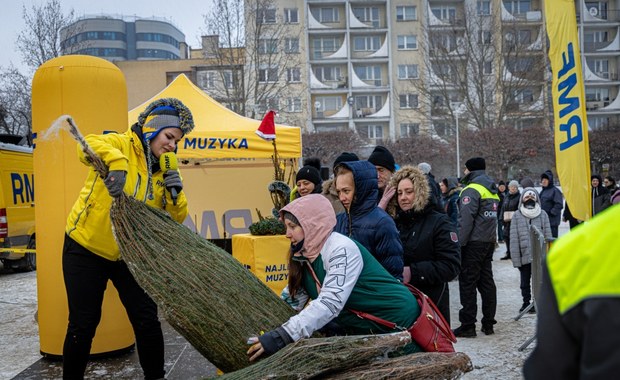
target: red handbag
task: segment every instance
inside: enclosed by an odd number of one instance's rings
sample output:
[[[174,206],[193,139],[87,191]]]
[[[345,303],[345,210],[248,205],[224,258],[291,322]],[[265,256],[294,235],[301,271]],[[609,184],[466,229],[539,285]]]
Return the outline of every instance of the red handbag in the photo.
[[[405,284],[415,297],[420,307],[420,315],[410,328],[407,329],[414,341],[426,352],[455,352],[453,345],[457,340],[449,325],[437,308],[433,301],[425,294],[416,288],[409,284]],[[399,329],[398,325],[375,316],[371,314],[350,309],[349,310],[361,318],[370,320],[392,329]]]

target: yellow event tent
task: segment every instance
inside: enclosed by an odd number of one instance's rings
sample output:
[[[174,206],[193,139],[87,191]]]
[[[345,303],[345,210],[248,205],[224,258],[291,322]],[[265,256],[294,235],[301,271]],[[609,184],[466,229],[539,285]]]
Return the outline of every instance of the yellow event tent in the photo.
[[[189,204],[189,214],[185,224],[205,238],[212,239],[230,238],[232,234],[246,233],[250,224],[258,220],[257,209],[265,216],[270,215],[273,206],[267,187],[273,179],[274,171],[271,159],[273,152],[273,144],[262,139],[255,133],[261,121],[243,117],[231,111],[214,100],[197,87],[184,75],[180,75],[167,87],[155,96],[129,112],[128,121],[130,125],[135,123],[140,113],[155,99],[171,97],[180,99],[192,112],[196,128],[180,142],[177,154],[185,191]],[[301,155],[301,128],[280,125],[276,125],[276,137],[278,153],[282,158],[298,159]]]

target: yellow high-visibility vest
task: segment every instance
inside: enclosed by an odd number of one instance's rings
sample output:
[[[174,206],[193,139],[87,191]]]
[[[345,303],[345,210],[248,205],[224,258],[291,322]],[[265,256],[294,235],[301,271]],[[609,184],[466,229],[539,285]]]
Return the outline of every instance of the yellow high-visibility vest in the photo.
[[[586,299],[601,297],[620,297],[620,223],[620,206],[612,206],[589,221],[580,225],[554,243],[547,257],[547,265],[558,305],[559,313],[563,314]]]

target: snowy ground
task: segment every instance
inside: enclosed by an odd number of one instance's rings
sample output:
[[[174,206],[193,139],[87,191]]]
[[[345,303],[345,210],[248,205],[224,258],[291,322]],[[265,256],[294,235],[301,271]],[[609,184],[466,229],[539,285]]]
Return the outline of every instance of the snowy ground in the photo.
[[[480,324],[477,325],[478,334],[477,338],[461,338],[456,345],[456,349],[469,355],[475,368],[462,378],[467,379],[522,379],[521,369],[524,361],[535,344],[534,342],[522,352],[518,351],[519,346],[535,333],[536,315],[527,314],[518,321],[514,320],[522,303],[519,286],[519,271],[512,267],[511,260],[499,261],[505,252],[505,245],[501,244],[494,254],[493,269],[498,292],[497,322],[494,335],[487,336],[480,332]],[[14,273],[0,268],[0,379],[11,379],[40,359],[38,335],[38,329],[35,319],[35,313],[37,308],[36,285],[36,273]],[[451,282],[450,286],[452,327],[458,327],[459,294],[457,282]],[[560,226],[560,236],[568,231],[568,226],[564,222]],[[478,306],[480,311],[480,300]]]

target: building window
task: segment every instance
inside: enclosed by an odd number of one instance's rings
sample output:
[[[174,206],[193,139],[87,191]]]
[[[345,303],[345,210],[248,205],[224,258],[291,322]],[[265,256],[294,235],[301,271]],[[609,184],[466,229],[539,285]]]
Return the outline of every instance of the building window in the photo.
[[[159,33],[136,33],[136,41],[140,41],[159,42],[169,44],[177,48],[179,47],[179,43],[180,42],[168,35]]]
[[[257,14],[256,19],[257,24],[272,24],[276,23],[276,9],[274,8],[262,8],[257,10]]]
[[[287,68],[286,71],[286,79],[288,83],[297,83],[301,82],[301,72],[300,68],[296,67],[297,68]]]
[[[299,23],[298,10],[297,8],[285,8],[284,11],[284,22],[287,23]]]
[[[416,64],[404,64],[402,65],[398,65],[398,79],[417,79],[418,77],[418,65]]]
[[[211,89],[215,88],[216,78],[217,72],[215,71],[201,71],[197,72],[197,78],[199,86],[204,89]]]
[[[287,98],[287,112],[302,112],[302,105],[301,98],[297,97],[293,97],[295,98]]]
[[[338,110],[339,111],[342,107],[343,98],[339,96],[323,96],[321,97],[316,97],[314,103],[314,108],[316,112],[316,117],[323,117],[335,114]]]
[[[373,52],[379,49],[381,45],[381,41],[379,36],[360,36],[358,37],[354,37],[354,51],[371,51]]]
[[[374,86],[381,86],[382,83],[381,78],[381,66],[356,66],[354,69],[356,74],[361,80],[369,82],[374,82]]]
[[[405,109],[418,108],[418,94],[402,94],[404,95],[399,95],[400,107],[401,109]]]
[[[417,49],[417,36],[415,35],[401,35],[397,37],[397,45],[399,50],[413,50]]]
[[[278,76],[277,72],[278,72],[277,68],[260,68],[258,71],[258,78],[259,82],[263,83],[272,82],[277,82]]]
[[[397,22],[406,21],[410,21],[417,20],[417,10],[416,6],[397,6],[396,9],[396,18]]]
[[[317,38],[312,41],[314,58],[317,59],[323,58],[324,55],[330,55],[335,52],[336,52],[341,43],[339,38],[326,36],[327,37],[323,37]]]
[[[483,74],[488,75],[492,74],[493,72],[492,61],[484,61],[483,64]]]
[[[313,8],[311,11],[312,15],[314,16],[316,20],[322,23],[335,23],[339,22],[339,11],[337,8],[329,7],[323,8]]]
[[[610,99],[610,92],[609,88],[588,87],[590,88],[586,88],[585,93],[586,97],[586,101],[609,101]]]
[[[259,39],[258,44],[258,53],[261,54],[273,54],[277,53],[278,49],[277,39]]]
[[[299,53],[299,38],[285,38],[285,45],[284,49],[285,53]]]
[[[228,89],[232,89],[234,86],[233,74],[232,71],[228,70],[227,70],[222,73],[224,88]]]
[[[339,81],[344,79],[341,73],[341,68],[336,66],[314,66],[313,69],[316,78],[322,82],[329,81]]]
[[[486,30],[481,30],[479,33],[479,42],[482,44],[486,45],[490,45],[492,40],[492,35],[490,31]]]
[[[365,129],[366,134],[369,139],[382,139],[383,137],[383,127],[380,125],[367,125],[369,126],[365,126],[361,127],[362,131],[364,131]]]
[[[360,111],[362,115],[360,116],[366,116],[364,115],[375,113],[378,108],[383,104],[383,97],[380,95],[359,95],[355,97],[355,102],[356,110]]]
[[[451,124],[445,121],[438,121],[433,123],[433,127],[438,136],[450,136],[454,134],[454,132]]]
[[[514,101],[521,104],[533,103],[534,102],[534,98],[533,91],[530,89],[525,89],[521,90],[515,90],[514,93]]]
[[[353,12],[356,18],[362,22],[371,24],[374,27],[380,27],[379,8],[377,7],[354,7]]]
[[[490,15],[491,8],[490,1],[491,0],[478,0],[477,3],[477,11],[478,15]]]
[[[531,0],[503,0],[503,3],[506,10],[512,14],[524,14],[531,10]]]
[[[258,104],[258,108],[257,112],[260,114],[264,114],[268,110],[278,110],[279,108],[279,98],[277,97],[267,97],[269,98],[264,98],[259,101]]]
[[[419,123],[401,123],[400,126],[400,137],[402,138],[411,137],[415,136],[419,134]]]
[[[585,44],[592,43],[602,43],[609,42],[609,35],[608,31],[600,30],[596,31],[584,31],[584,40]]]
[[[441,20],[454,21],[456,18],[456,8],[452,6],[448,6],[445,5],[441,6],[434,6],[430,9],[435,16],[436,17]]]

